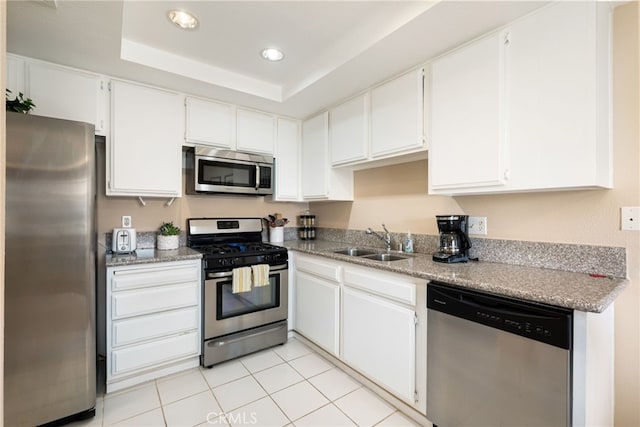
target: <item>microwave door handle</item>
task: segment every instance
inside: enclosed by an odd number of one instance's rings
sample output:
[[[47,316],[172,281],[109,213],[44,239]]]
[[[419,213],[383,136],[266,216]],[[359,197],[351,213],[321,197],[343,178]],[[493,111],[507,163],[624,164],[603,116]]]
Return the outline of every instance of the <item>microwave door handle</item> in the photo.
[[[259,189],[260,181],[260,166],[258,165],[256,165],[256,174],[255,189],[256,191]]]

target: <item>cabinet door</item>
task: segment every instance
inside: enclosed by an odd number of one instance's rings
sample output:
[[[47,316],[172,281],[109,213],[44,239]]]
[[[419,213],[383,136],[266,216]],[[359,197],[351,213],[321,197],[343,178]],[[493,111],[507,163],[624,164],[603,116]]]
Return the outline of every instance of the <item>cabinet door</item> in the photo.
[[[25,62],[20,58],[7,54],[6,57],[6,88],[12,91],[12,99],[21,92],[26,94],[25,83]]]
[[[96,133],[104,135],[105,127],[105,110],[103,101],[106,93],[105,82],[97,75],[92,74],[44,63],[26,63],[27,79],[26,83],[29,97],[37,104],[33,111],[34,115],[44,116],[84,122],[94,124]]]
[[[369,133],[369,95],[367,93],[346,102],[330,110],[330,122],[329,127],[330,131],[331,165],[338,165],[368,159]]]
[[[434,62],[431,69],[430,105],[431,118],[430,122],[431,136],[429,151],[429,190],[439,190],[493,186],[503,185],[505,176],[505,140],[503,132],[504,84],[504,34],[497,33],[448,54]]]
[[[416,359],[415,314],[413,310],[381,298],[345,286],[343,290],[343,319],[342,354],[344,361],[413,405],[414,401],[416,370]]]
[[[186,141],[191,143],[227,149],[235,149],[235,107],[229,104],[225,104],[193,98],[187,98],[185,103],[186,107],[186,130],[185,137]]]
[[[330,281],[319,278],[301,271],[296,271],[296,285],[295,324],[296,330],[309,339],[333,354],[339,355],[339,299],[340,289],[338,284]]]
[[[280,201],[295,201],[299,200],[299,190],[300,176],[299,171],[300,159],[299,155],[300,151],[300,121],[278,118],[277,123],[277,136],[275,152],[275,171],[276,175],[275,184],[275,195],[274,199]]]
[[[107,195],[117,195],[171,197],[180,196],[182,188],[181,155],[181,143],[183,132],[183,104],[182,97],[175,93],[119,81],[112,81],[112,131],[108,150],[107,185]]]
[[[508,62],[509,78],[508,106],[509,110],[508,136],[512,160],[512,178],[519,189],[564,188],[597,185],[610,186],[610,145],[608,127],[608,57],[606,48],[598,51],[599,47],[608,46],[608,10],[598,14],[598,8],[607,7],[594,2],[560,2],[542,9],[511,25]]]
[[[325,112],[310,119],[303,122],[302,135],[302,160],[301,164],[302,188],[303,197],[311,199],[316,198],[328,198],[328,171],[328,113]]]
[[[273,155],[274,147],[275,123],[274,116],[254,111],[237,109],[237,128],[236,147],[238,151],[251,152],[263,154]]]
[[[371,92],[371,154],[374,159],[391,155],[420,150],[424,148],[423,114],[424,108],[423,69],[419,69],[391,81],[381,86],[374,88]]]

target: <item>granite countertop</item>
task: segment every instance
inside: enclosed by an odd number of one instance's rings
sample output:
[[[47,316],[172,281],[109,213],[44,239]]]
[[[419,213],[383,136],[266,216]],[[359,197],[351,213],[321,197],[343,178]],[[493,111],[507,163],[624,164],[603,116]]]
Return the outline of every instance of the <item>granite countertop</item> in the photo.
[[[609,306],[629,282],[624,279],[609,277],[593,277],[588,274],[483,261],[454,264],[439,263],[432,261],[431,254],[414,254],[405,260],[383,262],[333,253],[336,250],[352,247],[348,243],[317,240],[313,241],[286,241],[280,245],[289,249],[337,260],[430,280],[439,281],[485,292],[582,311],[598,313],[602,312]]]
[[[150,263],[166,262],[196,259],[202,259],[202,254],[187,247],[180,247],[174,250],[140,249],[130,254],[106,254],[106,267],[121,266]]]

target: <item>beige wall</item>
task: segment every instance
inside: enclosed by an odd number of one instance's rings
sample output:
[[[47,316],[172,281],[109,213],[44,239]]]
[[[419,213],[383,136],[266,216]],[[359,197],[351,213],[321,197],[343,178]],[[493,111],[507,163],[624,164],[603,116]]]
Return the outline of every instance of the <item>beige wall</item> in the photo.
[[[104,242],[104,233],[109,233],[113,228],[121,227],[121,215],[131,215],[133,227],[138,231],[156,231],[163,221],[172,221],[184,230],[186,225],[186,219],[193,217],[230,217],[234,216],[249,217],[263,217],[276,212],[281,213],[292,222],[286,227],[295,227],[296,216],[304,212],[309,206],[305,203],[278,203],[270,201],[269,197],[210,195],[187,196],[176,198],[171,206],[167,206],[168,199],[144,198],[146,206],[139,203],[137,199],[129,197],[105,197],[104,147],[99,147],[98,154],[98,168],[97,172],[98,182],[98,237],[100,242]],[[139,173],[144,173],[143,167]]]
[[[317,216],[318,226],[363,229],[370,227],[380,230],[380,223],[385,223],[391,231],[437,234],[434,214],[462,213],[488,217],[488,238],[587,244],[627,247],[629,286],[616,301],[615,352],[615,425],[640,427],[640,232],[620,232],[620,206],[640,206],[640,135],[638,125],[640,120],[639,99],[640,72],[638,64],[639,43],[638,26],[640,14],[637,1],[616,9],[614,20],[613,118],[615,187],[611,190],[578,191],[485,196],[445,197],[427,195],[427,169],[425,161],[356,172],[355,180],[356,196],[353,203],[311,203],[311,209]]]

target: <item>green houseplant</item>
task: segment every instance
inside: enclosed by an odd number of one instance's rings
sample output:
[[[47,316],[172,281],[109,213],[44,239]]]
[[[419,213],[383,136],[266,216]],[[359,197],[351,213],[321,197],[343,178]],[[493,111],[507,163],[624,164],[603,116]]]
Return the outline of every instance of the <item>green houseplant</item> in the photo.
[[[181,229],[173,224],[173,222],[163,222],[159,228],[159,233],[157,237],[157,248],[160,250],[166,250],[177,249],[179,246],[179,237]]]
[[[11,101],[8,96],[12,95],[12,91],[6,88],[6,111],[16,112],[20,113],[27,114],[36,106],[30,98],[24,98],[22,91]]]

